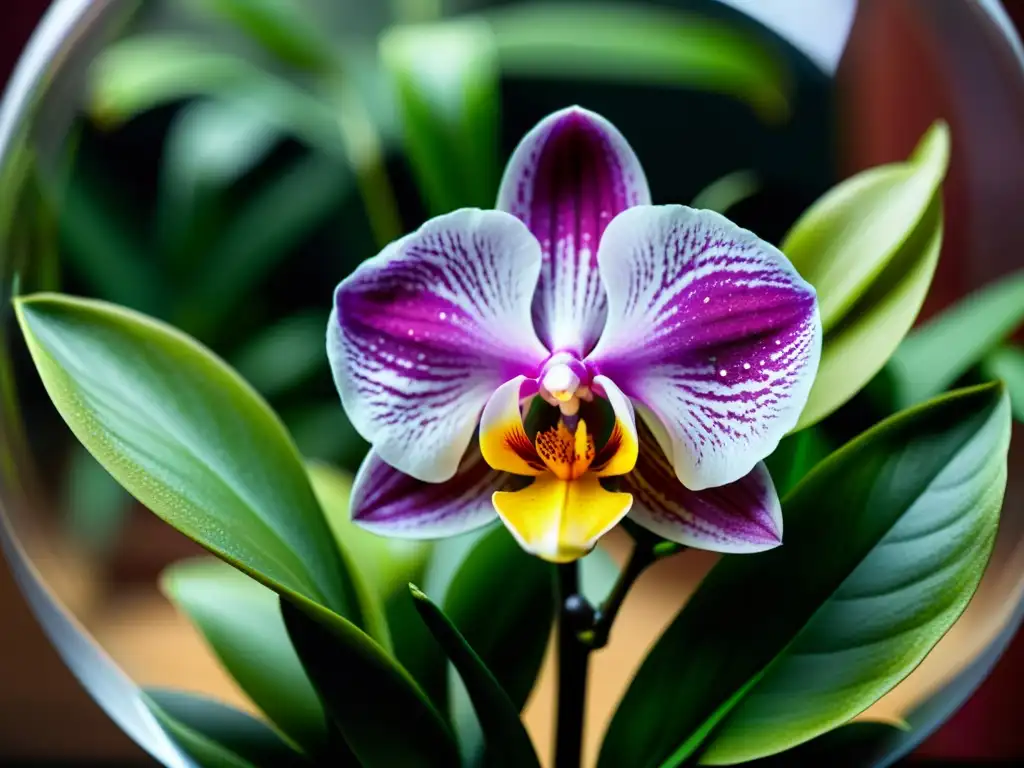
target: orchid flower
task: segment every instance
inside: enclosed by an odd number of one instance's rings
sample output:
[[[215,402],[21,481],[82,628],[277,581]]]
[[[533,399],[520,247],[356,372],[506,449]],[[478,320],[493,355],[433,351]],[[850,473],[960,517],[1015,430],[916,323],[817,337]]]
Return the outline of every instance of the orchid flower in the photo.
[[[718,214],[677,205],[654,206],[640,161],[619,131],[600,115],[575,107],[548,116],[523,138],[504,172],[496,210],[462,209],[433,219],[367,261],[337,287],[328,330],[328,354],[342,403],[354,427],[372,446],[352,488],[352,519],[379,534],[419,538],[444,537],[477,528],[499,516],[525,550],[556,563],[583,557],[624,515],[672,542],[723,552],[755,552],[777,546],[783,536],[780,503],[763,461],[797,422],[817,370],[822,336],[815,292],[777,249]]]

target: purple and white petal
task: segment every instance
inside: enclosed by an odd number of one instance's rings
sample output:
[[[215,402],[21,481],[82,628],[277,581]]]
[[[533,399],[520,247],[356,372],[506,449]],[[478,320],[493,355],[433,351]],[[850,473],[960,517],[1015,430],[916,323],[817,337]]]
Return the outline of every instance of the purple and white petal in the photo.
[[[443,538],[475,529],[494,521],[496,517],[491,499],[493,493],[502,489],[508,479],[507,475],[492,470],[483,460],[478,448],[474,442],[451,479],[442,483],[425,483],[394,469],[371,449],[357,473],[351,496],[351,515],[354,522],[375,533],[392,537],[419,539]]]
[[[684,485],[693,490],[726,485],[747,476],[795,425],[807,399],[819,363],[822,333],[815,292],[777,249],[714,212],[698,211],[680,205],[634,208],[619,215],[605,231],[598,258],[609,302],[607,327],[587,363],[616,382],[637,404],[642,417],[659,421],[651,426]]]
[[[640,454],[634,471],[622,479],[621,490],[633,494],[634,502],[629,514],[632,520],[663,538],[691,547],[725,553],[752,553],[774,548],[782,542],[782,522],[781,507],[771,478],[764,464],[760,463],[746,476],[730,484],[693,492],[680,483],[673,468],[648,429],[640,427]]]
[[[535,377],[548,353],[533,331],[530,306],[541,263],[540,247],[521,221],[503,212],[465,209],[430,220],[416,232],[397,241],[366,262],[338,286],[328,330],[328,355],[342,403],[353,425],[388,464],[425,482],[440,482],[452,478],[471,441],[485,402],[500,384],[518,375]]]
[[[535,323],[542,340],[553,351],[570,351],[581,358],[592,348],[604,325],[607,300],[598,274],[596,256],[599,241],[608,223],[620,212],[632,206],[650,204],[650,194],[640,162],[622,134],[603,117],[578,106],[553,113],[531,130],[519,144],[506,167],[498,197],[498,208],[522,219],[542,245],[543,265],[533,308]]]

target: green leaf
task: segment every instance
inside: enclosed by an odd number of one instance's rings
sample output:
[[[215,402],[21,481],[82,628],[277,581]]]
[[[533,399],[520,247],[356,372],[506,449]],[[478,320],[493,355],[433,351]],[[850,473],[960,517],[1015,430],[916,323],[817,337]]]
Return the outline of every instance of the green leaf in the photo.
[[[502,72],[516,76],[578,77],[590,79],[665,84],[722,93],[744,100],[767,120],[783,120],[789,113],[790,76],[780,52],[766,41],[766,36],[723,20],[633,3],[589,2],[536,3],[536,1],[488,12],[486,17],[494,32]]]
[[[783,439],[777,448],[766,460],[776,491],[780,498],[786,496],[808,472],[831,452],[832,445],[822,429],[811,427],[790,435]]]
[[[295,446],[274,413],[239,376],[200,344],[164,324],[107,303],[50,294],[38,294],[16,300],[15,309],[31,354],[52,401],[80,441],[127,490],[161,518],[192,539],[276,591],[314,606],[322,606],[363,626],[373,621],[359,601],[354,577],[336,548]]]
[[[423,196],[432,214],[437,215],[463,207],[492,207],[497,193],[498,177],[498,153],[499,73],[494,38],[487,24],[477,19],[461,19],[442,23],[396,27],[385,33],[380,42],[381,61],[393,76],[404,125],[405,148]]]
[[[313,765],[290,747],[265,724],[245,713],[214,700],[181,691],[157,689],[147,689],[144,693],[144,701],[163,728],[202,768],[283,768]]]
[[[418,612],[434,637],[451,660],[465,685],[481,726],[489,757],[489,765],[513,768],[526,768],[540,765],[530,739],[519,717],[518,710],[492,673],[443,612],[419,589],[410,584],[410,590]]]
[[[818,200],[795,225],[781,247],[800,272],[817,290],[825,332],[818,374],[796,430],[817,422],[849,400],[882,368],[913,324],[928,291],[940,253],[943,229],[940,185],[948,163],[949,135],[944,123],[938,123],[924,137],[909,162],[875,168],[848,179]]]
[[[284,621],[296,649],[330,716],[361,765],[367,768],[388,768],[407,765],[428,768],[453,768],[459,764],[457,749],[448,727],[407,672],[361,632],[350,625],[323,622],[283,599],[281,605]]]
[[[1014,345],[1006,345],[990,353],[982,365],[983,372],[989,379],[1001,379],[1005,383],[1011,399],[1012,410],[1017,421],[1024,422],[1024,349]]]
[[[337,58],[329,36],[305,0],[187,0],[187,5],[197,12],[227,21],[284,63],[302,69],[320,73],[330,71],[336,66]]]
[[[904,339],[889,362],[885,372],[893,386],[894,406],[904,408],[932,397],[947,389],[997,345],[1011,334],[1024,320],[1024,270],[1001,279],[970,295],[949,309],[913,331]]]
[[[524,706],[539,673],[552,628],[554,612],[553,571],[547,563],[524,552],[504,526],[496,526],[477,540],[454,573],[444,595],[443,610],[494,675],[518,710]],[[451,709],[456,731],[465,754],[478,757],[484,746],[480,726],[466,697],[466,692],[456,683],[451,690]]]
[[[314,310],[292,315],[264,329],[249,339],[232,357],[232,363],[240,375],[266,398],[275,398],[304,383],[320,371],[326,369],[326,358],[324,352],[324,336],[327,323],[327,312]]]
[[[323,754],[328,746],[327,724],[323,708],[293,648],[281,615],[277,595],[234,568],[217,560],[207,559],[178,563],[165,570],[161,578],[162,591],[198,628],[224,667],[241,688],[281,731],[312,754]]]
[[[830,768],[879,768],[887,745],[904,738],[909,730],[907,726],[899,727],[887,723],[871,721],[859,721],[847,724],[821,735],[790,750],[765,758],[745,763],[748,768],[819,768],[824,765]]]
[[[827,333],[848,313],[858,299],[879,277],[924,216],[940,188],[948,163],[950,138],[947,124],[938,121],[923,138],[909,161],[872,168],[858,174],[836,186],[814,203],[794,225],[783,242],[782,249],[801,274],[817,291],[823,330]]]
[[[636,675],[608,730],[598,766],[676,766],[706,748],[701,761],[711,764],[742,762],[781,752],[840,725],[869,706],[911,672],[963,611],[977,586],[992,549],[1005,485],[1009,427],[1009,402],[1002,386],[989,385],[954,393],[892,417],[854,440],[817,466],[784,501],[785,544],[762,554],[724,556],[659,640]]]
[[[723,214],[730,208],[757,193],[761,186],[758,176],[755,172],[748,170],[738,170],[721,177],[707,186],[696,195],[691,203],[691,207],[698,209],[709,209]]]
[[[458,569],[444,596],[443,610],[492,672],[518,709],[524,705],[536,679],[550,634],[554,616],[553,571],[547,563],[524,552],[504,526],[494,528],[479,540]]]

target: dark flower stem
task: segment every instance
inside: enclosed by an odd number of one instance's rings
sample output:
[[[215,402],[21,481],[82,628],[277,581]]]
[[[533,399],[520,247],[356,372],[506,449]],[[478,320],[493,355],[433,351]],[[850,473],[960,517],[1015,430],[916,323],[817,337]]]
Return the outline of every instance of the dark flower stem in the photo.
[[[580,640],[579,634],[593,619],[584,615],[588,606],[579,593],[579,581],[578,564],[573,562],[557,566],[559,607],[558,630],[558,694],[555,768],[579,768],[581,760],[583,729],[585,713],[587,676],[590,647]]]
[[[638,537],[631,556],[608,597],[596,611],[580,593],[578,562],[558,566],[558,693],[555,768],[580,768],[583,732],[585,713],[589,654],[607,644],[611,628],[627,594],[643,571],[654,562],[684,549],[671,543]]]

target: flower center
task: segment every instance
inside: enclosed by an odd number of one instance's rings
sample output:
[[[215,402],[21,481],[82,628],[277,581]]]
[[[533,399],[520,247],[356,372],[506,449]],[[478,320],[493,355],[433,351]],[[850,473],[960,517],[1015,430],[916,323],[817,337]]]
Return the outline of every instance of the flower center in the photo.
[[[537,434],[535,445],[537,454],[552,473],[561,480],[574,480],[582,476],[589,468],[595,457],[595,443],[593,435],[588,432],[584,419],[573,419],[575,428],[572,432],[564,419],[559,419],[556,426]]]
[[[558,407],[564,416],[575,416],[578,412],[581,399],[588,402],[593,400],[593,394],[590,388],[590,377],[584,365],[578,360],[566,353],[559,353],[551,358],[545,366],[540,382],[540,396],[549,404]]]

